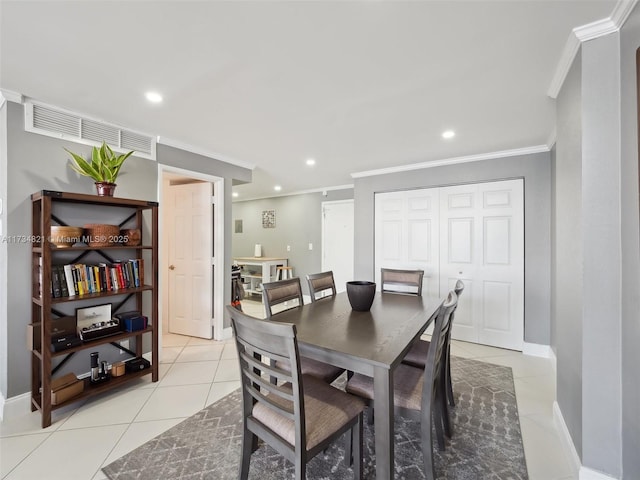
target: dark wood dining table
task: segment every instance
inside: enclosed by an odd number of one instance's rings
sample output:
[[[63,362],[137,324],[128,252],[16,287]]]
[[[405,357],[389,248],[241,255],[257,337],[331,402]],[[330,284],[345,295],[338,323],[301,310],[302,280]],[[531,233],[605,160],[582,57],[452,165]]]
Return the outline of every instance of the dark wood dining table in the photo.
[[[394,420],[393,373],[414,341],[418,339],[430,324],[442,300],[434,297],[406,295],[377,292],[372,306],[369,312],[352,311],[347,295],[343,293],[280,313],[271,319],[275,321],[292,323],[296,325],[299,352],[303,356],[325,362],[372,377],[374,381],[375,408],[374,412],[375,430],[376,479],[392,479],[394,470]]]

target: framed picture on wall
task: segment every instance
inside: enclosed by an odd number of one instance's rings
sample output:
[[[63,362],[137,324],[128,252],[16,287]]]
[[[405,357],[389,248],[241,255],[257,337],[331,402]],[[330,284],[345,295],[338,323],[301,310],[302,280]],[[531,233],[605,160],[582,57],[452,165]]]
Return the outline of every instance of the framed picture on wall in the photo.
[[[276,217],[275,210],[264,210],[262,213],[262,224],[263,228],[275,228],[276,224]]]

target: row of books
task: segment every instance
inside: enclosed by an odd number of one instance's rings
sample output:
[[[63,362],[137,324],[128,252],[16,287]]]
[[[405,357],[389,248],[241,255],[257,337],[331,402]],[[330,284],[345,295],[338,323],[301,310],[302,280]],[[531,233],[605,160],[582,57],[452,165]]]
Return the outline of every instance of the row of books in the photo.
[[[109,265],[102,263],[95,265],[78,264],[58,265],[52,266],[51,277],[52,275],[51,293],[54,298],[73,296],[95,293],[116,291],[122,289],[138,288],[144,285],[144,264],[143,259],[132,259],[124,261],[119,261]]]

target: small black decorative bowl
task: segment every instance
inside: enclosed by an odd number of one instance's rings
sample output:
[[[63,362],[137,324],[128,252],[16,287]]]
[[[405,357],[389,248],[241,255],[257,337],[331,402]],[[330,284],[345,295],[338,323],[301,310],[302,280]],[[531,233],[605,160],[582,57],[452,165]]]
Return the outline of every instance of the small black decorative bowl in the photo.
[[[346,287],[348,298],[353,310],[360,311],[369,311],[374,300],[376,289],[376,283],[368,281],[350,281],[346,283]]]

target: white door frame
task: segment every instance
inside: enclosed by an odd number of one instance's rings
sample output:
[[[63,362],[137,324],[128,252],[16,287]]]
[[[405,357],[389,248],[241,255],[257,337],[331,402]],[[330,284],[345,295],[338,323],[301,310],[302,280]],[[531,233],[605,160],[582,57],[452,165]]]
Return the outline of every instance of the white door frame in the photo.
[[[321,202],[321,237],[322,241],[321,252],[321,271],[325,272],[328,268],[325,262],[325,241],[324,243],[325,227],[324,208],[326,205],[347,204],[352,204],[354,207],[355,205],[354,199],[343,199],[345,200],[325,201]],[[341,287],[336,286],[338,292],[343,291],[346,287],[339,286]],[[355,217],[352,220],[352,225],[355,231]],[[355,245],[351,245],[354,251],[353,252],[355,256]],[[354,266],[352,263],[352,273],[354,270]],[[354,242],[354,239],[351,240]]]
[[[161,213],[163,194],[163,178],[165,173],[177,174],[187,177],[212,183],[214,187],[214,206],[213,210],[216,221],[214,228],[214,249],[212,261],[212,266],[216,265],[215,274],[212,279],[214,287],[213,310],[213,319],[212,324],[215,341],[230,337],[224,332],[224,287],[225,283],[224,244],[225,223],[224,214],[224,178],[158,163],[158,180],[157,187]],[[166,247],[163,240],[163,235],[159,235],[159,248],[160,268],[164,267],[161,262],[166,258]],[[160,299],[169,292],[163,282],[159,281],[158,290]],[[163,315],[162,308],[162,301],[158,306],[158,322],[161,326]],[[159,232],[163,231],[163,216],[162,212],[159,216]],[[161,353],[161,342],[159,342],[159,353]]]

